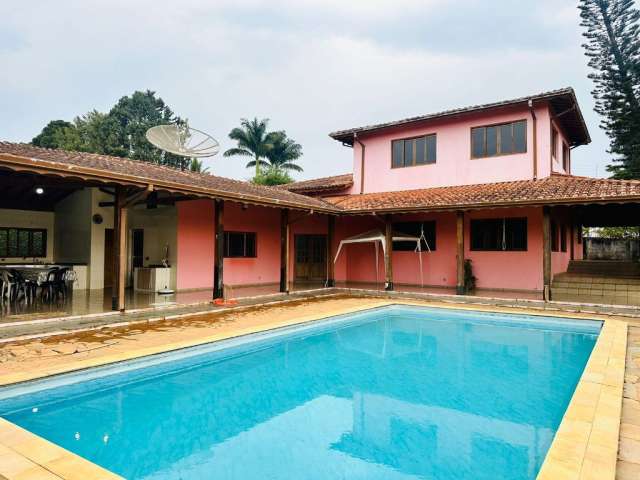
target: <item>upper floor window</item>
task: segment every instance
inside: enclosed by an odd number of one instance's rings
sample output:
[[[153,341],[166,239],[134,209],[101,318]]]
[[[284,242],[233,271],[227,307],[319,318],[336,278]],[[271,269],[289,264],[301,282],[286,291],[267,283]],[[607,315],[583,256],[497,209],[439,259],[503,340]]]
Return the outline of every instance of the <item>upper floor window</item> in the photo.
[[[422,237],[421,242],[421,247],[422,251],[436,251],[436,221],[425,221],[423,222],[401,222],[393,224],[393,230],[402,233],[417,237]],[[416,251],[416,241],[413,242],[393,242],[393,251]]]
[[[479,127],[475,127],[471,129],[471,150],[472,158],[481,158],[520,153],[526,153],[526,140],[527,124],[526,120],[519,121],[495,125]]]
[[[570,150],[569,146],[565,143],[563,143],[562,150],[562,163],[565,173],[569,173],[570,151]]]
[[[436,134],[429,135],[413,138],[396,140],[392,141],[392,168],[408,167],[410,166],[430,164],[436,163]]]
[[[224,257],[231,258],[256,257],[256,232],[230,232],[226,231],[224,234]]]
[[[496,219],[474,219],[470,221],[471,239],[471,250],[476,251],[527,251],[527,218],[498,218]]]
[[[556,128],[552,126],[551,133],[551,142],[550,146],[551,150],[551,154],[552,158],[556,159],[557,157],[558,139],[558,132]]]
[[[0,228],[0,257],[46,257],[47,253],[47,229],[41,229],[15,228],[10,227],[6,228]]]

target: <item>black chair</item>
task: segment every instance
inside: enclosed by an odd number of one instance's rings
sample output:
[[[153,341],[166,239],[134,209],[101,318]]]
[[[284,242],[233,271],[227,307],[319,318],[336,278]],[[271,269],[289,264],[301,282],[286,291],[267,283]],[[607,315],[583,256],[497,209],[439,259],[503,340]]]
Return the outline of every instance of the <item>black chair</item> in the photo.
[[[44,302],[46,296],[47,301],[52,301],[55,287],[56,283],[56,276],[59,269],[56,266],[47,272],[46,279],[43,283],[40,284],[41,290],[41,298]]]
[[[67,275],[69,271],[69,267],[59,268],[55,273],[54,290],[56,295],[62,295],[62,298],[66,298],[68,293],[67,288]]]
[[[25,279],[21,272],[17,270],[11,269],[10,274],[12,281],[14,285],[13,294],[13,300],[15,301],[19,300],[21,294],[24,296],[25,300],[29,301],[31,297],[32,286],[31,282]]]

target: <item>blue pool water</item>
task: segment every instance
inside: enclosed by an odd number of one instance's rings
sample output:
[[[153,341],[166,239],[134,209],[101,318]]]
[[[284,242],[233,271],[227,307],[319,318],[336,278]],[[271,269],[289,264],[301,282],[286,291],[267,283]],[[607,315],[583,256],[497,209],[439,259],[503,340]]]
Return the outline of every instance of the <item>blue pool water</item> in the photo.
[[[0,415],[129,479],[534,479],[570,399],[600,330],[600,323],[400,306],[393,306],[289,328],[55,378],[18,387],[0,389]]]

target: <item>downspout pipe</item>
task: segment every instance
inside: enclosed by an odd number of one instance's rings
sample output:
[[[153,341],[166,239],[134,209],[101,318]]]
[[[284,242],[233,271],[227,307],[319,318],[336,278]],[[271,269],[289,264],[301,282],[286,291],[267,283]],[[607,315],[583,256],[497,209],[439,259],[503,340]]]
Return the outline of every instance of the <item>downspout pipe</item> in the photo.
[[[533,147],[533,179],[537,181],[538,175],[538,163],[537,140],[537,119],[534,108],[533,101],[529,99],[528,105],[532,118],[532,125]]]
[[[359,139],[356,132],[353,136],[354,141],[360,145],[361,149],[360,173],[360,194],[364,194],[364,189],[365,157],[365,146]]]

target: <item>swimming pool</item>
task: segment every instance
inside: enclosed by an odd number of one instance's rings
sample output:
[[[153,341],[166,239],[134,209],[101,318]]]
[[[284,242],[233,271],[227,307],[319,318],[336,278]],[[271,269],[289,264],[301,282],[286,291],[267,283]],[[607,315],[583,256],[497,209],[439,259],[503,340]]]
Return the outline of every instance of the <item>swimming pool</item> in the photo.
[[[582,321],[403,306],[391,306],[225,341],[16,386],[0,389],[0,413],[3,417],[114,472],[131,479],[247,479],[252,478],[359,479],[535,479],[601,328],[600,322]]]

